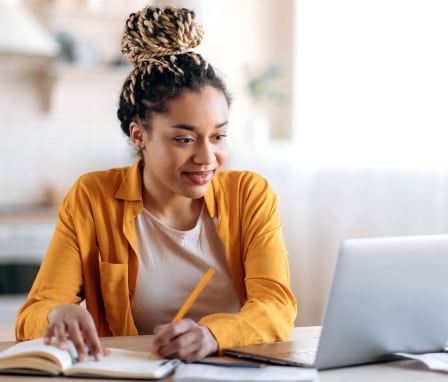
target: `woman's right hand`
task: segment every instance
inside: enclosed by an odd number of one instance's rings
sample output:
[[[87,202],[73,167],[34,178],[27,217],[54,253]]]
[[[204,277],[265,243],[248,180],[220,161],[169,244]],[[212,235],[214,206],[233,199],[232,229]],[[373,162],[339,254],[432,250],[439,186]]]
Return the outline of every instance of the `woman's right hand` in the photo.
[[[49,326],[45,329],[43,337],[46,344],[50,344],[53,336],[55,337],[59,348],[63,350],[68,350],[67,340],[70,339],[73,343],[77,351],[80,361],[84,361],[88,360],[88,355],[86,345],[90,350],[97,361],[109,353],[102,345],[99,339],[97,331],[92,317],[88,311],[83,307],[75,304],[65,304],[54,307],[48,315]]]

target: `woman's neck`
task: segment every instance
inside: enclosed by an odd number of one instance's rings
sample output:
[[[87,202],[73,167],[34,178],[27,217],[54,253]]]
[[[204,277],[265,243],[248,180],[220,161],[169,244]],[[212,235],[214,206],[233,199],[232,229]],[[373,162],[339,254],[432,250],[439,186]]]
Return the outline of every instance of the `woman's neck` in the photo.
[[[143,191],[143,200],[144,208],[150,212],[165,224],[174,229],[184,231],[189,230],[195,227],[201,212],[203,203],[203,198],[197,199],[191,199],[177,195],[170,197],[153,194],[144,188]]]

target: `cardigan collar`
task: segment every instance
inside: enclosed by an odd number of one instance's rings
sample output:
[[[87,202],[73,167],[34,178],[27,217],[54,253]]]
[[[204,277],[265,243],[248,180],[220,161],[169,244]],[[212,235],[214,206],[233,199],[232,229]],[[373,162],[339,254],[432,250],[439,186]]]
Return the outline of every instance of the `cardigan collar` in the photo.
[[[143,202],[142,193],[142,174],[143,162],[139,157],[124,173],[119,187],[115,195],[116,198],[129,201],[138,201]]]
[[[141,158],[137,158],[124,174],[120,185],[115,195],[116,198],[128,201],[135,201],[140,202],[143,207],[142,188],[142,180],[143,162]],[[215,197],[216,187],[215,176],[211,182],[204,195],[204,201],[211,217],[215,217],[217,213],[217,209]]]

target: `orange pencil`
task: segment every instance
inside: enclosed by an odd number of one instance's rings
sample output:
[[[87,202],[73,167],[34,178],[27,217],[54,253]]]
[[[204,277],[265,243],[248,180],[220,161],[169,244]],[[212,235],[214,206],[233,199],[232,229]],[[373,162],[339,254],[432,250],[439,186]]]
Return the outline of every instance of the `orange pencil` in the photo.
[[[213,275],[215,271],[213,268],[209,268],[208,270],[199,282],[188,298],[172,320],[171,323],[175,323],[183,318],[186,313],[191,306],[197,298],[209,280]]]

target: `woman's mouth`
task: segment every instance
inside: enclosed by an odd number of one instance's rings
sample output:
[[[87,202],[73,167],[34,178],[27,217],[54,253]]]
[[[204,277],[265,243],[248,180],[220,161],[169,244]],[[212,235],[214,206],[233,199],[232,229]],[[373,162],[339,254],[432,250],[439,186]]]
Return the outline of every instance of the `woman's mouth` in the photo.
[[[210,170],[208,171],[188,172],[183,172],[183,176],[184,174],[191,182],[195,184],[202,185],[206,184],[210,181],[213,176],[214,172],[214,170]]]

